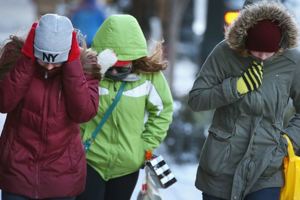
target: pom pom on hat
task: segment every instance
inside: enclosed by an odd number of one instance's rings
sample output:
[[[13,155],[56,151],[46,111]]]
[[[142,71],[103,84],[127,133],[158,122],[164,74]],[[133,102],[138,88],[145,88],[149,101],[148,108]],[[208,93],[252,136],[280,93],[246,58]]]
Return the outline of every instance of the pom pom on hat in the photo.
[[[34,55],[39,59],[45,62],[50,63],[57,63],[64,62],[68,60],[69,52],[71,48],[72,42],[73,26],[71,22],[67,17],[54,14],[44,14],[40,19],[35,31],[34,46]]]
[[[247,31],[247,35],[245,43],[246,49],[251,50],[249,51],[270,52],[274,52],[278,51],[280,47],[280,43],[282,34],[281,35],[281,30],[277,23],[270,20],[261,20],[263,21],[259,21],[252,27]]]

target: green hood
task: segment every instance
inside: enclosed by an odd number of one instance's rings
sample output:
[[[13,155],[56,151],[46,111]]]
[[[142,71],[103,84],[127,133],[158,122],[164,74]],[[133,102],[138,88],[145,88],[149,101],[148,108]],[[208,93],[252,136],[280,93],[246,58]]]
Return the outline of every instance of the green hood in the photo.
[[[129,15],[119,14],[121,15],[112,15],[105,20],[96,33],[92,43],[92,48],[99,53],[105,49],[111,49],[117,54],[118,60],[135,60],[139,58],[147,56],[147,45],[146,40],[142,31],[137,21],[133,16]]]

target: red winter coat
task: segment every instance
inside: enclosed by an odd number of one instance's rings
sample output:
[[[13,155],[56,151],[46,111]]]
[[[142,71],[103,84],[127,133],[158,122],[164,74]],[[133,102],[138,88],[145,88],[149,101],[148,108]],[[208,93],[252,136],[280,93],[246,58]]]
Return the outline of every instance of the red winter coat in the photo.
[[[80,136],[80,131],[78,123],[86,122],[96,114],[98,105],[98,80],[91,78],[89,79],[84,76],[81,64],[78,59],[64,65],[51,73],[45,79],[45,72],[42,67],[38,66],[34,60],[22,56],[15,65],[0,83],[0,112],[8,113],[0,140],[0,188],[5,191],[37,199],[59,197],[64,197],[75,196],[83,191],[85,184],[86,169],[85,156]]]

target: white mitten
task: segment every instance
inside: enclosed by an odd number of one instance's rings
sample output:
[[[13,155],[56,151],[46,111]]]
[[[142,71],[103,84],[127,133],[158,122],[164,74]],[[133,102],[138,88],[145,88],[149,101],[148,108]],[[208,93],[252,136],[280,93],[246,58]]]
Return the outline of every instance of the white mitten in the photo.
[[[98,59],[98,63],[101,67],[100,73],[103,75],[108,69],[116,63],[118,59],[116,55],[113,50],[109,49],[106,49],[104,50],[98,54],[97,59]]]

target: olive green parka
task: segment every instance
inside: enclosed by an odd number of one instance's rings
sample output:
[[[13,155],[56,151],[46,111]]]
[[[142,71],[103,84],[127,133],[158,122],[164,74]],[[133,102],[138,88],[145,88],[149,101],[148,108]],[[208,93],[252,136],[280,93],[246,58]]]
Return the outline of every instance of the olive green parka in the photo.
[[[300,53],[294,48],[297,44],[297,26],[293,18],[282,5],[275,3],[260,2],[245,7],[241,12],[238,18],[226,32],[226,39],[216,46],[202,67],[189,95],[189,105],[195,111],[211,110],[215,109],[213,120],[209,129],[209,133],[202,150],[195,184],[198,189],[210,195],[225,199],[240,200],[250,193],[264,188],[277,187],[282,187],[284,183],[282,168],[282,160],[287,153],[286,142],[283,138],[281,132],[286,132],[294,142],[295,148],[300,148]],[[264,61],[262,85],[256,90],[241,96],[237,93],[236,86],[237,80],[255,58],[249,55],[244,47],[247,30],[257,22],[264,19],[269,19],[277,21],[282,31],[281,49],[273,56]],[[287,127],[283,127],[284,114],[291,97],[296,113],[290,121]]]

